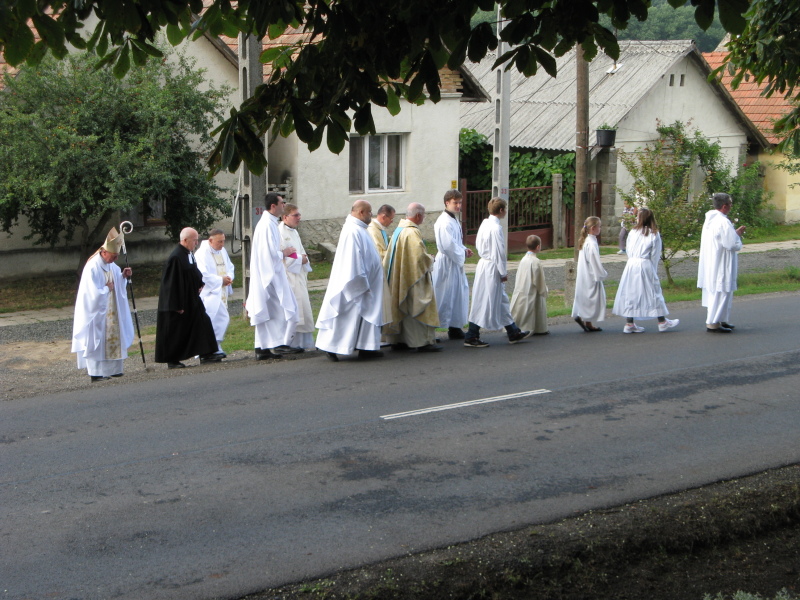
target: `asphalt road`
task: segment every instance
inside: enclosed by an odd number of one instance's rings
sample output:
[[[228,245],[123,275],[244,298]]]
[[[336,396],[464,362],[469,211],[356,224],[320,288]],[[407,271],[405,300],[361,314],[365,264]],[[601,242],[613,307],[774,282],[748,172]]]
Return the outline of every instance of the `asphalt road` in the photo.
[[[737,298],[733,306],[738,330],[729,336],[704,333],[703,312],[694,306],[673,312],[682,322],[678,329],[659,335],[652,320],[645,335],[621,335],[622,319],[607,320],[605,333],[583,334],[574,324],[551,327],[552,334],[510,347],[501,334],[486,334],[490,349],[466,349],[450,341],[441,355],[392,354],[377,362],[343,361],[334,365],[323,358],[273,363],[7,402],[0,406],[0,598],[137,599],[235,598],[261,589],[387,558],[715,481],[800,461],[800,355],[797,332],[797,294]]]

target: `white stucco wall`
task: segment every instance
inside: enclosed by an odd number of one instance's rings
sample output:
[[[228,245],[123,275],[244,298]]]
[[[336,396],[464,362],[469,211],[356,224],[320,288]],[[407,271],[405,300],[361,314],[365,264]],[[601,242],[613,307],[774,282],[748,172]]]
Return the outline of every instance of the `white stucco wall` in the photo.
[[[421,106],[404,103],[398,116],[392,117],[385,109],[374,107],[373,112],[377,133],[404,133],[404,190],[362,194],[349,194],[349,145],[338,155],[329,152],[325,145],[311,153],[303,143],[296,144],[296,162],[292,174],[295,185],[295,199],[301,208],[304,220],[344,219],[356,199],[368,199],[375,210],[382,204],[390,204],[401,214],[410,202],[421,202],[429,210],[441,210],[443,194],[457,177],[458,167],[459,98],[448,97],[435,104],[428,102]]]
[[[782,169],[776,168],[775,164],[783,162],[787,157],[781,153],[771,154],[762,151],[757,158],[767,166],[764,182],[764,189],[773,194],[770,203],[773,208],[771,216],[776,222],[787,223],[800,223],[800,175],[793,175]]]
[[[719,141],[726,160],[735,166],[739,159],[742,146],[747,144],[746,132],[734,114],[725,107],[694,62],[687,57],[678,62],[628,115],[618,125],[616,147],[627,152],[633,152],[658,138],[656,128],[659,124],[667,126],[679,120],[687,125],[687,131],[699,130],[712,141]],[[626,191],[631,188],[633,179],[624,166],[619,162],[616,186]],[[616,195],[616,212],[621,213],[623,207],[621,199]],[[670,75],[674,75],[674,84],[670,87]],[[684,86],[680,85],[681,75],[684,75]]]

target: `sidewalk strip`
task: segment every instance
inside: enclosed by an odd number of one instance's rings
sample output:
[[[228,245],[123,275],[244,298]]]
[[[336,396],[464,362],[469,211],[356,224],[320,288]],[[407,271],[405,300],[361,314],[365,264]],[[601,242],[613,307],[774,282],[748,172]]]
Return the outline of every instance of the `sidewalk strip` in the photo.
[[[550,393],[550,390],[544,389],[523,392],[457,403],[410,411],[381,416],[380,418],[384,420],[389,420],[402,418],[430,413],[459,408],[520,398],[541,394]]]

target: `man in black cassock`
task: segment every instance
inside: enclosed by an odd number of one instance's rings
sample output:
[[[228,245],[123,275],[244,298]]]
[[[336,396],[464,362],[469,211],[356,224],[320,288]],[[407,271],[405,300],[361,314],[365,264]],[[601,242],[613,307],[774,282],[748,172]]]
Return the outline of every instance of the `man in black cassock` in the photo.
[[[180,242],[167,260],[162,276],[159,294],[155,355],[156,362],[167,363],[170,369],[186,367],[181,360],[199,355],[201,364],[220,361],[222,357],[217,351],[218,347],[212,324],[199,294],[203,284],[202,275],[198,268],[192,252],[197,246],[198,232],[191,228],[184,228],[180,235]]]

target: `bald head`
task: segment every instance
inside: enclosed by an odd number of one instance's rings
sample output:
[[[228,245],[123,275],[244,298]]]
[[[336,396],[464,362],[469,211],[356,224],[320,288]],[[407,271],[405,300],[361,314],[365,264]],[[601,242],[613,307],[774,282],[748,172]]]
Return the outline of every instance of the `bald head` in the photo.
[[[184,246],[188,250],[193,252],[197,246],[199,236],[197,231],[191,227],[187,227],[180,231],[180,245]]]
[[[351,211],[351,216],[352,216],[360,220],[366,224],[370,224],[372,217],[372,211],[371,204],[365,200],[356,200],[353,205]]]
[[[426,212],[425,208],[422,204],[418,203],[412,203],[408,205],[406,212],[406,218],[411,221],[418,225],[421,224],[424,220]]]

